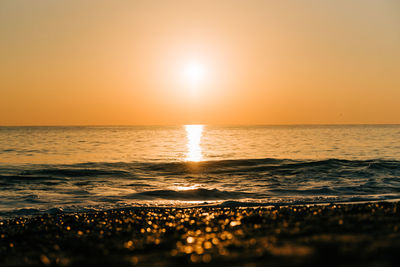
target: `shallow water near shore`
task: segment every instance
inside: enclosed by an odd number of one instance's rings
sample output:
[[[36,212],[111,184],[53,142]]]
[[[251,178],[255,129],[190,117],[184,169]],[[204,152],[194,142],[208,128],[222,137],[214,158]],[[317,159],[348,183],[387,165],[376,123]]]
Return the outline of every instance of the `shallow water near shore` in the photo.
[[[190,125],[188,126],[144,127],[0,127],[0,217],[48,212],[98,210],[135,206],[170,207],[190,207],[202,205],[223,205],[236,206],[315,203],[350,202],[400,199],[400,125],[319,126],[214,126]]]

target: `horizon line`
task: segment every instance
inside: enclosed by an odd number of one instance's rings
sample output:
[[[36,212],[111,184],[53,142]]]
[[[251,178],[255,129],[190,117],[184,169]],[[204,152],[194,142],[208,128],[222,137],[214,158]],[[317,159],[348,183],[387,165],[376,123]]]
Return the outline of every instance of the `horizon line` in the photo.
[[[36,124],[36,125],[32,124],[20,125],[0,125],[0,127],[162,127],[160,126],[169,127],[178,126],[193,125],[216,126],[395,126],[400,125],[400,123],[304,123],[282,124],[211,124],[195,123],[190,124],[64,124],[66,125],[60,124],[51,124],[45,125],[47,124],[40,125]]]

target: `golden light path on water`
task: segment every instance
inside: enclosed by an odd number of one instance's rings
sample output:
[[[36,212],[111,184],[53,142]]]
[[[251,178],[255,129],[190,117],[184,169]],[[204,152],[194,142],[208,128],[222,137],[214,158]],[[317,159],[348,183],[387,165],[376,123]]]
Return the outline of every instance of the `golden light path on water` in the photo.
[[[186,134],[187,138],[187,150],[188,148],[186,159],[184,160],[188,161],[197,162],[202,160],[203,156],[202,157],[201,143],[201,139],[204,126],[202,125],[185,125]]]
[[[198,162],[203,160],[201,145],[201,141],[204,125],[184,125],[186,132],[186,137],[187,141],[186,145],[187,147],[187,151],[184,160],[187,162]],[[185,182],[181,181],[183,182],[178,182],[173,185],[171,189],[179,191],[189,191],[198,189],[202,185]],[[183,201],[189,203],[199,203],[202,201]]]

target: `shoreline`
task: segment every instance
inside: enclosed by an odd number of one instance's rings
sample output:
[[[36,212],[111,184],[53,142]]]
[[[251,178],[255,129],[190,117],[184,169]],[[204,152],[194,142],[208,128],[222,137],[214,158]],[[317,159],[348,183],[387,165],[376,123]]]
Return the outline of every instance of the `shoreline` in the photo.
[[[194,205],[177,205],[173,206],[169,205],[164,206],[162,205],[157,206],[157,205],[152,206],[140,205],[125,207],[118,207],[102,209],[90,208],[84,208],[81,210],[63,210],[63,208],[51,208],[47,210],[42,210],[23,208],[12,211],[4,211],[0,212],[0,222],[7,221],[19,218],[31,218],[39,216],[47,216],[64,215],[99,212],[108,212],[125,211],[147,209],[157,209],[161,210],[166,209],[180,209],[213,208],[231,208],[235,209],[240,208],[276,208],[300,206],[308,207],[313,206],[349,205],[357,205],[379,203],[393,203],[400,202],[400,198],[387,199],[365,200],[346,201],[306,202],[264,202],[266,203],[258,202],[248,202],[232,201],[230,200],[215,204],[208,203],[207,201]]]
[[[25,266],[48,265],[71,266],[83,265],[156,266],[175,266],[191,264],[206,264],[214,266],[224,264],[231,266],[263,266],[267,265],[282,266],[319,266],[323,265],[382,266],[396,266],[399,259],[398,252],[400,248],[400,202],[387,201],[381,202],[349,204],[301,205],[258,207],[212,207],[174,208],[149,208],[145,207],[73,213],[48,214],[17,218],[0,221],[0,266]]]

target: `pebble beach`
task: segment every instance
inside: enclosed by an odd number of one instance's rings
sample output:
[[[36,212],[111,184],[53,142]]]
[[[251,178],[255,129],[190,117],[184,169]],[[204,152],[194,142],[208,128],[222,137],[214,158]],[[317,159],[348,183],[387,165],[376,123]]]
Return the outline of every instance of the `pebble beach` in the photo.
[[[235,207],[204,207],[180,209],[176,208],[136,208],[80,213],[65,213],[8,219],[0,221],[0,266],[40,266],[45,265],[58,266],[101,265],[118,266],[180,266],[184,265],[269,266],[396,266],[399,260],[400,238],[400,202],[382,202],[377,203],[286,206],[245,208]]]

